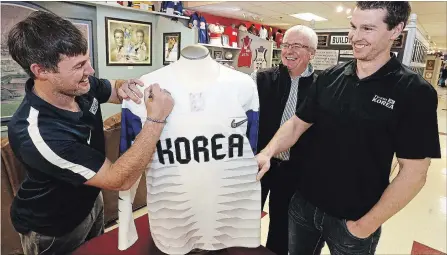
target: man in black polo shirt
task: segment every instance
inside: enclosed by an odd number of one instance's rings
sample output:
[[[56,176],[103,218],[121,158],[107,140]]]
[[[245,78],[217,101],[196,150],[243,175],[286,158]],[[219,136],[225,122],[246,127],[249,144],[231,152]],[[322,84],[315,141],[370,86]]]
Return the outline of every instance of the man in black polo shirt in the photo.
[[[128,190],[143,172],[153,153],[163,127],[163,121],[172,110],[173,102],[169,94],[160,90],[158,85],[149,86],[145,91],[144,100],[150,118],[130,149],[113,164],[105,156],[105,151],[102,116],[99,104],[107,102],[120,104],[123,99],[131,99],[142,104],[142,94],[134,83],[143,84],[139,81],[132,81],[98,79],[92,76],[94,72],[89,59],[87,42],[80,31],[70,22],[48,12],[34,12],[29,17],[15,25],[11,30],[8,39],[9,54],[31,77],[26,84],[26,94],[8,126],[8,136],[12,150],[16,156],[24,165],[27,171],[26,177],[15,197],[11,207],[11,217],[13,225],[20,235],[25,254],[68,254],[84,242],[104,232],[102,189],[117,190]],[[149,94],[153,95],[149,101]]]
[[[270,168],[270,157],[291,147],[311,125],[314,132],[306,159],[301,168],[298,189],[291,201],[289,211],[289,254],[294,255],[319,254],[326,241],[332,254],[374,254],[382,230],[380,226],[412,200],[424,185],[431,158],[440,158],[440,149],[437,122],[437,92],[422,77],[401,64],[390,51],[393,42],[403,30],[411,10],[409,2],[358,2],[352,15],[350,37],[352,43],[355,60],[328,69],[320,74],[294,117],[282,126],[271,141],[257,157],[260,168],[259,179]],[[392,159],[395,152],[400,165],[399,175],[390,184],[389,179]]]

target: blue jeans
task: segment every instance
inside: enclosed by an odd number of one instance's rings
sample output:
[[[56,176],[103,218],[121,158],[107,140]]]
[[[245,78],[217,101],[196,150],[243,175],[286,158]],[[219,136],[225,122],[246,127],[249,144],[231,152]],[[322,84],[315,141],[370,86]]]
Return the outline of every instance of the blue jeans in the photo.
[[[323,247],[326,241],[329,248],[331,255],[365,255],[374,254],[381,234],[381,228],[367,238],[359,238],[353,235],[348,231],[345,219],[339,219],[325,213],[318,208],[308,203],[297,191],[292,198],[289,209],[289,242],[288,246],[290,255],[313,255],[320,254]]]

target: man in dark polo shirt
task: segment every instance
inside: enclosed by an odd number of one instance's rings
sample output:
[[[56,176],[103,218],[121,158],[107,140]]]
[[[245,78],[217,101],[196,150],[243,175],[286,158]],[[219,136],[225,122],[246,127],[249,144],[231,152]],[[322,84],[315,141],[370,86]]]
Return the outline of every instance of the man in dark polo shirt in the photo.
[[[160,90],[158,85],[149,86],[145,91],[144,97],[134,83],[143,84],[139,81],[108,80],[95,78],[88,53],[88,44],[80,31],[70,22],[49,12],[35,12],[13,27],[8,37],[8,44],[10,55],[28,74],[31,78],[26,82],[25,97],[8,125],[8,136],[12,150],[16,156],[24,165],[27,172],[26,177],[16,195],[11,206],[11,217],[13,225],[20,235],[25,254],[68,254],[84,242],[104,232],[102,189],[117,190],[128,190],[143,172],[153,153],[163,127],[164,120],[172,110],[173,102],[169,94]],[[105,156],[103,125],[100,104],[106,102],[120,104],[124,98],[146,104],[148,120],[132,147],[113,164]]]
[[[409,2],[358,2],[352,15],[350,36],[355,60],[328,69],[321,73],[311,88],[305,101],[290,120],[282,126],[267,146],[257,156],[260,171],[258,179],[270,168],[270,157],[291,147],[312,124],[312,142],[305,160],[298,171],[300,175],[298,189],[291,201],[289,211],[289,254],[294,255],[319,254],[326,241],[332,254],[374,254],[381,232],[381,225],[411,201],[424,185],[431,158],[440,158],[440,149],[437,122],[437,94],[433,87],[419,75],[401,64],[390,51],[393,42],[403,30],[411,10]],[[389,179],[392,159],[395,153],[401,167],[398,176],[389,184]]]

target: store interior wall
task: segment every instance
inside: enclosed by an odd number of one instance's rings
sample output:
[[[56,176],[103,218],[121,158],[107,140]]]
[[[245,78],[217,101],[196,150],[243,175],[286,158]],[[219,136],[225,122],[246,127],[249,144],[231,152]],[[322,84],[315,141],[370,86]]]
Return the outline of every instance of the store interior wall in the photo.
[[[163,33],[174,32],[181,32],[181,46],[182,48],[195,42],[194,31],[187,27],[188,20],[182,20],[174,21],[167,17],[159,16],[147,13],[131,11],[104,6],[96,6],[97,25],[98,35],[97,39],[98,51],[98,68],[100,71],[100,78],[115,79],[122,79],[139,78],[143,75],[154,71],[163,67]],[[117,18],[138,21],[148,22],[152,23],[152,66],[106,66],[106,43],[105,18],[107,17]],[[105,119],[117,113],[121,110],[121,105],[110,104],[106,103],[101,105],[104,120]]]
[[[56,14],[65,18],[70,18],[87,20],[92,22],[93,39],[97,37],[96,10],[97,9],[93,6],[74,4],[69,2],[63,2],[51,1],[45,2],[32,2],[33,4]],[[94,62],[94,67],[96,67],[96,71],[95,76],[99,77],[98,62],[98,58],[97,54],[96,45],[93,46]]]
[[[64,2],[27,2],[36,6],[36,9],[40,9],[50,11],[65,18],[70,18],[81,19],[91,21],[92,25],[93,41],[93,48],[95,76],[100,78],[115,79],[120,79],[139,78],[143,75],[163,67],[163,33],[181,32],[181,49],[197,42],[198,34],[196,30],[188,28],[188,20],[184,19],[173,20],[169,17],[160,16],[147,13],[104,6],[94,6],[85,4]],[[152,66],[106,66],[106,49],[105,16],[136,21],[152,22]],[[121,105],[107,104],[101,105],[104,120],[105,119],[121,111]],[[2,129],[1,136],[3,137],[7,135],[6,129]]]

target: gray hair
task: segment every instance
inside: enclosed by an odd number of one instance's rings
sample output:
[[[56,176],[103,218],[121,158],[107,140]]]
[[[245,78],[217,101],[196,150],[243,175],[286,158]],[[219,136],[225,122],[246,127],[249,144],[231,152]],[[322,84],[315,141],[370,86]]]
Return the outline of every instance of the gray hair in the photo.
[[[313,48],[315,51],[317,48],[318,42],[318,38],[316,33],[312,28],[302,25],[296,25],[286,30],[284,37],[284,38],[288,36],[288,34],[293,33],[301,33],[307,36],[308,40],[309,40],[310,44],[309,46]]]

